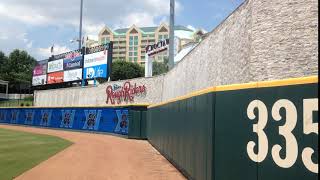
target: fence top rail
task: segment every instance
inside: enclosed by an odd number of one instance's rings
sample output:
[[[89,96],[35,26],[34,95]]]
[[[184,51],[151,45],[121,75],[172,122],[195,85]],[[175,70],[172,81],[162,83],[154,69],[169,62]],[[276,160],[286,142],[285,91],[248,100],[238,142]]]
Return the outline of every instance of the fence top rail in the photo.
[[[285,86],[294,85],[305,84],[318,83],[318,76],[309,76],[307,77],[291,78],[278,80],[262,81],[256,82],[252,82],[239,84],[223,85],[212,87],[207,88],[202,90],[192,92],[188,94],[171,99],[170,100],[155,104],[149,105],[148,108],[151,108],[160,106],[174,102],[186,99],[192,98],[192,97],[213,92],[229,91],[233,90],[248,89],[259,88],[274,87]]]

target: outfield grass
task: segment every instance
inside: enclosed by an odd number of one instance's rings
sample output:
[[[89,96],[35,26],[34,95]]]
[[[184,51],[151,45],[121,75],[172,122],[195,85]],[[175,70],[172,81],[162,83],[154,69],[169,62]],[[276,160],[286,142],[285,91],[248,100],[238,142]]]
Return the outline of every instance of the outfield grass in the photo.
[[[71,145],[72,143],[66,140],[57,137],[46,135],[41,135],[24,132],[9,130],[0,128],[0,180],[10,180],[37,165],[41,162],[47,159],[51,156]]]
[[[8,100],[6,101],[0,101],[0,107],[18,107],[22,105],[23,103],[23,106],[28,106],[26,105],[33,106],[33,100]]]

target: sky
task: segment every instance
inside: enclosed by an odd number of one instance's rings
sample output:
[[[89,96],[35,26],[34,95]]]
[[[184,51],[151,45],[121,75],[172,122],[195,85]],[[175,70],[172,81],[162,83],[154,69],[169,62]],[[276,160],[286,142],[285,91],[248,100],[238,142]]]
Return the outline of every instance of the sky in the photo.
[[[79,37],[80,0],[0,0],[0,50],[8,55],[12,50],[17,49],[25,50],[38,60],[47,59],[50,55],[50,47],[54,44],[55,50],[55,54],[66,52],[72,50],[77,49],[78,43],[71,43],[70,40]],[[107,26],[113,29],[129,27],[133,24],[140,26],[158,26],[161,22],[169,23],[169,4],[170,0],[83,0],[83,29],[84,35],[97,35],[102,27]],[[197,29],[203,29],[207,31],[211,31],[218,25],[234,10],[245,0],[176,0],[175,24]]]

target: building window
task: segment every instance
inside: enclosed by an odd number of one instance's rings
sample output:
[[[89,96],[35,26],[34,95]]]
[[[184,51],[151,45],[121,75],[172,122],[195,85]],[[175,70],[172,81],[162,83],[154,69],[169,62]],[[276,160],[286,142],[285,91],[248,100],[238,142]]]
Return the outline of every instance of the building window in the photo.
[[[137,61],[138,57],[138,48],[139,40],[138,35],[130,35],[129,40],[129,61],[133,61],[131,60]]]
[[[110,41],[110,37],[102,37],[102,39],[101,43],[104,44],[111,42]]]

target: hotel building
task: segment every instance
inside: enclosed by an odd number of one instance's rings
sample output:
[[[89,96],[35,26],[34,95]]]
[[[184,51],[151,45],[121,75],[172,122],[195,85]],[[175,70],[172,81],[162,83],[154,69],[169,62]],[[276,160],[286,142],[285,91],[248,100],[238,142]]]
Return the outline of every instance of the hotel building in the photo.
[[[98,34],[98,38],[94,39],[87,36],[86,41],[86,46],[89,47],[95,46],[101,44],[107,43],[111,41],[113,42],[113,60],[124,60],[134,62],[141,64],[145,63],[146,46],[153,44],[161,40],[169,38],[169,29],[168,25],[164,23],[157,27],[138,27],[134,25],[128,28],[117,29],[113,30],[107,27],[102,28]],[[189,28],[182,26],[175,26],[175,55],[186,46],[191,43],[195,43],[199,42],[205,33],[201,30],[197,30],[195,31]],[[164,58],[168,57],[168,51],[166,51],[155,55],[154,60],[162,62]]]

